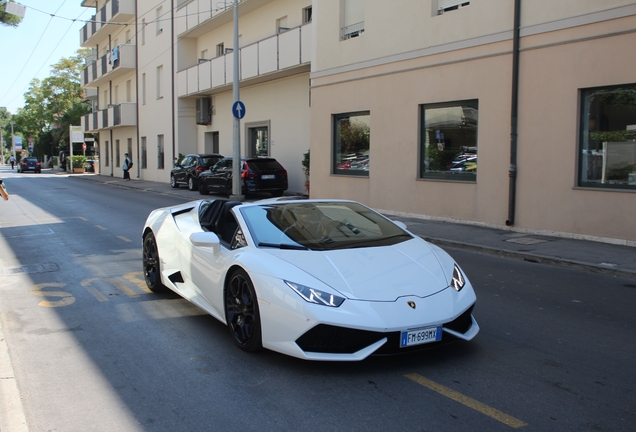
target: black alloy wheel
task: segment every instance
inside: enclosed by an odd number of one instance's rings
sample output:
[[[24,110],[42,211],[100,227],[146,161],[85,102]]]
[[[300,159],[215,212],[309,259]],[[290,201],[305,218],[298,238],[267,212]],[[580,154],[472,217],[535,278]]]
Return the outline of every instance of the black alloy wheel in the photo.
[[[256,294],[252,282],[244,270],[236,270],[232,275],[225,290],[225,308],[227,324],[235,342],[242,350],[249,351],[256,351],[262,348],[260,317]]]
[[[188,188],[191,192],[192,191],[196,190],[196,182],[194,178],[190,176],[188,178]]]
[[[154,233],[150,232],[143,238],[143,268],[145,281],[148,288],[153,292],[157,293],[166,291],[166,287],[162,284],[160,274],[160,264],[157,245]]]
[[[175,176],[171,174],[170,179],[170,186],[173,188],[178,188],[179,186],[179,185],[176,180]]]

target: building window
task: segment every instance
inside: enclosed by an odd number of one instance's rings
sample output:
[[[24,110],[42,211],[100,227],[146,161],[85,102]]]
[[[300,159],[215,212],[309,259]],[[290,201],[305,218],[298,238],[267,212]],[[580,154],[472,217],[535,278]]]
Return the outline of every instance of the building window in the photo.
[[[437,0],[437,14],[441,14],[467,6],[470,4],[470,1],[464,0]]]
[[[579,170],[579,186],[618,189],[636,189],[636,84],[586,89],[581,91],[581,121]]]
[[[158,163],[157,165],[158,169],[164,169],[164,135],[158,135],[157,137],[158,159]]]
[[[477,100],[421,105],[421,127],[419,173],[419,178],[471,181],[476,181],[477,167],[477,145],[478,103]]]
[[[142,46],[145,45],[146,40],[145,36],[146,32],[145,33],[146,25],[146,21],[144,17],[141,22],[141,44]]]
[[[247,130],[248,150],[249,157],[266,157],[270,155],[269,126],[269,122],[263,125],[251,124],[246,125]]]
[[[156,70],[156,81],[157,89],[156,87],[157,93],[157,99],[159,99],[163,98],[162,82],[163,72],[163,66],[158,66]]]
[[[344,114],[334,115],[333,162],[333,173],[338,174],[368,177],[369,173],[370,145],[370,112],[357,112]]]
[[[221,43],[216,45],[216,55],[217,57],[222,56],[225,54],[224,45],[224,43]]]
[[[156,34],[158,35],[163,31],[162,24],[163,24],[162,19],[162,8],[161,6],[156,9]]]
[[[345,40],[359,36],[364,33],[364,18],[365,0],[341,0],[341,30],[340,39]]]
[[[127,80],[126,83],[126,102],[131,102],[132,98],[132,82],[131,80]]]
[[[110,155],[109,142],[107,141],[105,141],[105,147],[104,145],[105,153],[105,161],[104,166],[107,167],[109,166]]]
[[[303,9],[303,24],[311,23],[312,21],[312,6],[310,6],[308,7]]]
[[[205,49],[201,51],[200,55],[199,62],[206,61],[208,60],[208,51],[209,50]]]
[[[120,141],[121,140],[117,139],[115,141],[115,156],[116,158],[115,163],[115,167],[119,167],[120,165]]]
[[[141,137],[141,151],[140,160],[141,158],[140,165],[141,169],[146,169],[147,167],[147,138],[145,137]]]
[[[128,154],[131,158],[131,160],[133,156],[132,147],[132,138],[128,138],[127,141],[127,152]]]

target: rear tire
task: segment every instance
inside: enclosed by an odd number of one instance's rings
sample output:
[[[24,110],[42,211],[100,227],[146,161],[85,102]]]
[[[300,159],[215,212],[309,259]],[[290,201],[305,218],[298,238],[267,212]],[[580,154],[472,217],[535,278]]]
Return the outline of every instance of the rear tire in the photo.
[[[188,177],[188,188],[191,192],[192,191],[196,190],[196,182],[194,178],[192,177]]]
[[[205,188],[203,183],[199,181],[198,190],[201,195],[208,195],[209,193],[210,192],[206,189]]]
[[[179,186],[179,185],[176,180],[173,174],[172,176],[171,174],[170,179],[170,186],[173,188],[178,188]]]
[[[150,232],[144,236],[143,243],[143,269],[145,281],[147,286],[151,291],[157,293],[164,292],[168,289],[161,283],[160,263],[157,245],[154,233]]]
[[[282,190],[278,190],[276,191],[272,191],[271,193],[272,197],[281,197],[283,195],[284,191]]]
[[[252,282],[247,274],[244,270],[240,269],[234,272],[230,278],[225,290],[225,305],[226,321],[232,335],[233,339],[240,349],[251,352],[262,349],[262,340],[260,318],[257,297]]]

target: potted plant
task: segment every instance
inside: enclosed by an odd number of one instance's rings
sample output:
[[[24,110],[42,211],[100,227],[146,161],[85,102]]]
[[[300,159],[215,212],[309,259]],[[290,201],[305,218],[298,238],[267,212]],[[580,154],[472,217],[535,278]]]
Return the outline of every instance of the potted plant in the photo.
[[[87,158],[84,156],[73,156],[72,159],[73,169],[73,173],[84,173],[85,171],[85,167],[87,162]]]
[[[306,179],[305,184],[307,191],[308,196],[310,193],[310,150],[308,150],[305,154],[304,152],[303,158],[301,162]]]

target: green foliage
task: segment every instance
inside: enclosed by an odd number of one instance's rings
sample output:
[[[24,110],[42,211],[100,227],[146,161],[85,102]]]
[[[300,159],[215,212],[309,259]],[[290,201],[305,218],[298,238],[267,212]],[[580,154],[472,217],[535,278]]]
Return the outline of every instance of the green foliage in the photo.
[[[87,162],[87,158],[84,156],[78,155],[74,155],[72,158],[73,168],[85,168]]]
[[[6,5],[8,2],[0,3],[0,25],[10,26],[13,27],[17,27],[23,18],[16,15],[5,12]],[[16,0],[9,0],[9,2],[14,3]]]
[[[301,162],[303,169],[304,172],[307,178],[307,180],[309,180],[310,172],[310,150],[307,151],[307,152],[303,154],[303,158]]]
[[[25,136],[35,136],[35,153],[40,156],[46,153],[56,153],[60,148],[68,143],[69,125],[80,125],[81,117],[91,111],[88,103],[83,101],[85,93],[80,80],[84,59],[90,50],[80,48],[75,55],[69,58],[63,58],[51,67],[51,75],[43,80],[35,79],[31,81],[29,89],[24,95],[25,104],[14,117],[16,123],[15,130],[21,132]]]

